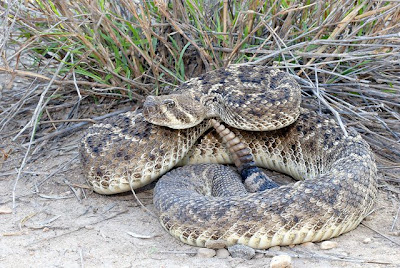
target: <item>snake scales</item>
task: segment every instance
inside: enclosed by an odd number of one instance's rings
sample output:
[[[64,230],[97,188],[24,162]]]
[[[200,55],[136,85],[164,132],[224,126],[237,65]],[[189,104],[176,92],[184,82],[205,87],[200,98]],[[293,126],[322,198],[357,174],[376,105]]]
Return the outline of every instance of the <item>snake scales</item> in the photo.
[[[84,172],[93,188],[97,193],[110,194],[127,191],[141,187],[155,180],[167,172],[158,182],[154,191],[154,204],[161,223],[171,234],[186,243],[203,247],[209,241],[218,240],[230,245],[238,243],[257,248],[266,248],[276,245],[287,245],[328,239],[354,229],[371,210],[377,193],[376,168],[370,147],[358,134],[351,130],[346,137],[334,120],[299,107],[300,99],[300,88],[289,76],[282,72],[262,67],[233,67],[221,69],[191,80],[181,86],[179,94],[150,98],[146,101],[144,111],[129,112],[106,120],[91,127],[82,140],[80,154]],[[218,116],[231,125],[245,130],[230,127],[231,131],[250,149],[258,166],[282,172],[295,178],[298,182],[255,193],[247,193],[233,168],[209,163],[232,164],[231,157],[225,145],[211,127],[209,116]],[[174,167],[189,164],[199,164],[181,167],[170,171]],[[156,125],[151,123],[168,125],[178,129]]]

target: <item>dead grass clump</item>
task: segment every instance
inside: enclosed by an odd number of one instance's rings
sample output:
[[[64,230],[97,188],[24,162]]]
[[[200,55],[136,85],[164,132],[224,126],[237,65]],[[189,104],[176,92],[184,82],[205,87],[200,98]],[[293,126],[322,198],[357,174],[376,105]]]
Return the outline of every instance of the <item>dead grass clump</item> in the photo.
[[[400,22],[400,3],[393,1],[285,1],[281,0],[259,1],[196,1],[192,0],[176,1],[133,1],[129,0],[89,1],[36,1],[0,2],[0,7],[7,18],[2,25],[5,30],[0,45],[3,63],[0,70],[15,76],[31,77],[35,82],[20,90],[12,91],[6,86],[3,90],[0,111],[0,130],[4,132],[9,121],[28,110],[31,117],[23,129],[13,134],[14,138],[29,133],[30,144],[41,135],[45,136],[77,124],[72,121],[85,116],[81,100],[87,98],[99,105],[108,99],[115,99],[121,102],[142,100],[147,94],[156,93],[166,87],[173,87],[190,78],[206,71],[231,64],[239,63],[273,65],[297,76],[304,89],[305,104],[316,110],[330,110],[343,125],[351,126],[360,132],[382,159],[380,166],[383,172],[387,171],[386,167],[400,164]],[[60,116],[52,113],[51,107],[66,108],[69,112]],[[45,82],[46,86],[37,86]],[[392,181],[400,182],[394,177]]]

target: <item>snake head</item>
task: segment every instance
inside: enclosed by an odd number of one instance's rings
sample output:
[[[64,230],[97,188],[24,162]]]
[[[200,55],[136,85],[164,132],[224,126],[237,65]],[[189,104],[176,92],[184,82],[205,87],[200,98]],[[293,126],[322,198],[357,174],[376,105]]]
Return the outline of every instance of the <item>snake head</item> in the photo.
[[[200,123],[204,119],[206,114],[205,109],[201,102],[191,95],[189,94],[170,94],[172,95],[152,96],[148,96],[145,101],[143,107],[143,113],[145,120],[153,124],[167,127],[175,129],[183,129],[192,127]]]

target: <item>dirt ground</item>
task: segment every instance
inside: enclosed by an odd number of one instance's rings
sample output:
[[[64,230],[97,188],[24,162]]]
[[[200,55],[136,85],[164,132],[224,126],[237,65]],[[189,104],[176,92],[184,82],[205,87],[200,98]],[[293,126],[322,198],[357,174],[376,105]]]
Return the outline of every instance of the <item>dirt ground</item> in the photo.
[[[77,146],[85,130],[80,130],[62,138],[52,140],[31,149],[33,153],[16,184],[18,170],[27,148],[20,139],[11,140],[27,119],[21,117],[10,123],[10,129],[2,131],[12,133],[0,142],[0,267],[219,267],[268,267],[272,256],[283,254],[292,255],[293,267],[400,267],[400,223],[398,218],[399,202],[397,195],[400,191],[395,187],[388,189],[387,185],[381,185],[375,210],[357,229],[332,240],[338,243],[336,248],[325,250],[320,249],[320,243],[277,248],[260,252],[251,260],[246,260],[229,257],[225,259],[196,257],[197,249],[179,242],[164,231],[156,219],[139,205],[131,193],[111,196],[104,196],[94,193],[88,188],[80,167]],[[152,196],[152,189],[138,191],[137,195],[148,210],[153,211]]]

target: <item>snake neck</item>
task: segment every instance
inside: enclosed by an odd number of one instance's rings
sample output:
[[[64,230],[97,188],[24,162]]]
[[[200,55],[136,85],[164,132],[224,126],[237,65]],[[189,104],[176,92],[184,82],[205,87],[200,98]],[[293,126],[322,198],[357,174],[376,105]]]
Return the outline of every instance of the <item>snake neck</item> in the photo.
[[[221,118],[221,114],[223,114],[222,103],[221,97],[219,95],[213,94],[211,95],[202,95],[200,98],[200,102],[202,103],[205,112],[204,119],[215,118]]]

